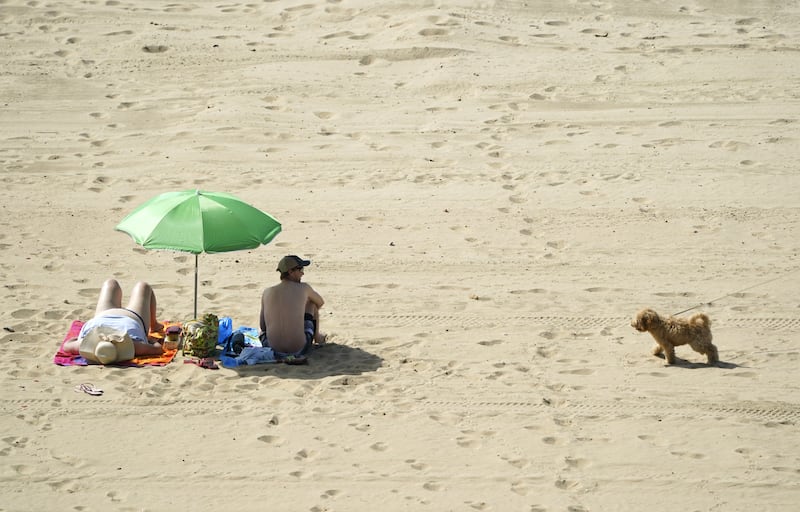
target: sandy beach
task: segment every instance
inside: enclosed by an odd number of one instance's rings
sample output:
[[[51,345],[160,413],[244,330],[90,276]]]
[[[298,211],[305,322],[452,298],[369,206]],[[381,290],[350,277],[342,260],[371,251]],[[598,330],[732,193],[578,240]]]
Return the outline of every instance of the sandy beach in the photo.
[[[0,360],[0,511],[438,511],[795,511],[800,500],[800,334],[800,43],[800,2],[534,0],[526,2],[313,0],[303,3],[264,0],[253,3],[0,0],[0,175],[5,193],[0,208],[0,342],[5,355]],[[331,338],[304,366],[270,364],[210,370],[176,360],[163,367],[58,366],[53,357],[73,321],[91,319],[102,280],[114,276],[127,291],[140,279],[155,286],[161,320],[188,321],[193,315],[195,257],[188,253],[146,250],[114,228],[134,208],[162,192],[192,189],[230,193],[276,217],[284,231],[259,249],[199,255],[198,310],[232,318],[234,325],[257,327],[261,289],[277,282],[276,263],[288,253],[312,260],[304,278],[326,299],[320,326]],[[665,314],[707,313],[721,360],[716,366],[684,345],[674,366],[651,354],[654,339],[629,324],[644,306]],[[102,397],[74,391],[83,382],[104,389]]]

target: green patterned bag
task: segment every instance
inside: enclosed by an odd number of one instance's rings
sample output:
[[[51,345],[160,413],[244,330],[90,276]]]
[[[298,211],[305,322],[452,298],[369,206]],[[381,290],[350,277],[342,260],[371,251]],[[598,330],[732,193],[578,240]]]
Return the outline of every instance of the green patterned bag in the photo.
[[[218,341],[219,319],[214,313],[205,313],[200,320],[195,319],[184,323],[183,330],[183,353],[197,357],[203,358],[213,355]]]

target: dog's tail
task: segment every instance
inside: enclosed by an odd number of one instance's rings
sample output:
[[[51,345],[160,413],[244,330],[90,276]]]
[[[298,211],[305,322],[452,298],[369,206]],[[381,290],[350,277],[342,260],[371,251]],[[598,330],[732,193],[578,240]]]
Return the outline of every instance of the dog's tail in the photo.
[[[711,325],[711,322],[708,316],[702,313],[698,313],[693,315],[689,318],[689,323],[695,326],[703,328],[709,329]]]

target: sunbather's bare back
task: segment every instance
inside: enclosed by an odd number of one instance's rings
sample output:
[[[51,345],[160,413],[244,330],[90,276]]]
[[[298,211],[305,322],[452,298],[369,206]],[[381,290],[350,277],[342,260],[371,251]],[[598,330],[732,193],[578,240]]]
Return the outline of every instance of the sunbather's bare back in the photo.
[[[319,309],[324,304],[324,300],[310,285],[301,282],[304,271],[304,266],[309,263],[292,255],[283,259],[279,265],[279,270],[288,265],[292,268],[283,268],[280,283],[274,286],[266,288],[262,294],[260,321],[260,325],[262,332],[266,333],[266,338],[270,347],[277,351],[287,353],[294,353],[302,350],[306,343],[306,336],[304,327],[305,315],[310,314],[313,318],[318,330]],[[297,265],[293,266],[284,264],[287,258],[296,258]],[[324,336],[315,331],[314,336],[317,341]]]

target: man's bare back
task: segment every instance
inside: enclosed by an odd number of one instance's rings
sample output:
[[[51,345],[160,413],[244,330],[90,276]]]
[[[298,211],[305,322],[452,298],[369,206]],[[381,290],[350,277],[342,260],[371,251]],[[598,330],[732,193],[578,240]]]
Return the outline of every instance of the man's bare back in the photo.
[[[281,283],[267,288],[262,292],[260,319],[261,332],[266,334],[266,342],[274,351],[290,354],[298,353],[306,349],[309,342],[306,332],[306,319],[308,314],[313,320],[314,328],[313,336],[318,340],[319,310],[324,303],[323,299],[310,285],[301,282],[305,268],[310,262],[295,256],[287,256],[282,259],[278,269],[281,273]]]

